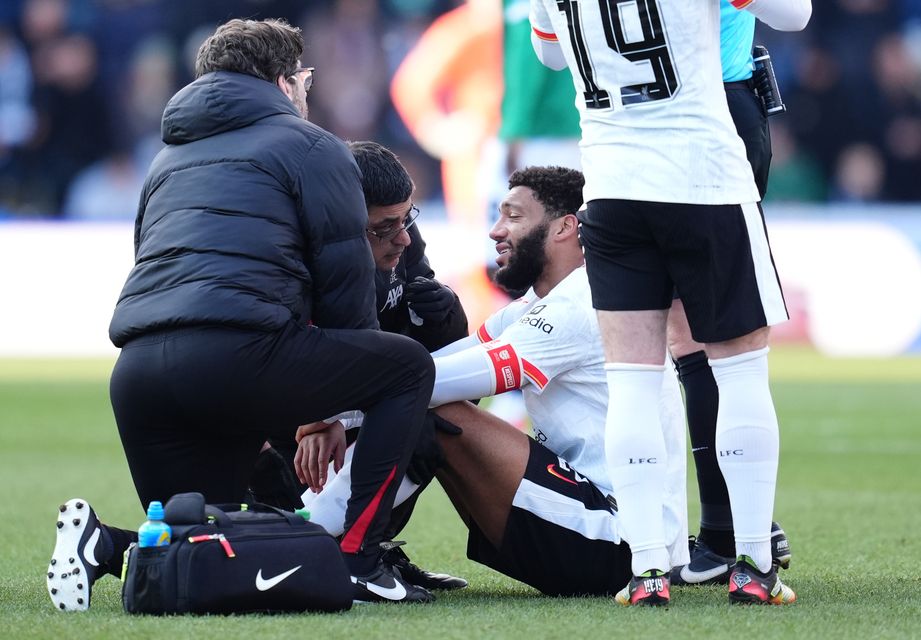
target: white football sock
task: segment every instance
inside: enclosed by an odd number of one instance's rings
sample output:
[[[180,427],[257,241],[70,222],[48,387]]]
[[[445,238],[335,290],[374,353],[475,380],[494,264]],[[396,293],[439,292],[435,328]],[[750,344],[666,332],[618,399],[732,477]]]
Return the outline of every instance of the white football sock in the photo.
[[[613,486],[625,538],[631,546],[633,575],[640,575],[652,568],[667,572],[670,568],[665,539],[663,512],[667,466],[667,454],[659,414],[659,402],[662,386],[664,366],[617,363],[605,363],[609,392],[609,401],[606,421],[605,442],[606,463]]]
[[[769,386],[767,356],[769,348],[756,351],[709,361],[719,389],[719,404],[715,445],[720,469],[727,485],[732,512],[737,555],[746,555],[752,558],[762,572],[771,569],[770,533],[773,511],[779,452],[779,428]]]

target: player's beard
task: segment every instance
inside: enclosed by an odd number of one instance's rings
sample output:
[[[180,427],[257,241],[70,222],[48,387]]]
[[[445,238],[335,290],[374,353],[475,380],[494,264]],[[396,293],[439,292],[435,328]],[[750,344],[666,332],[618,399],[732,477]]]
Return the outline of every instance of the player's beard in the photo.
[[[532,230],[513,245],[512,252],[506,265],[495,272],[493,278],[498,286],[513,295],[520,295],[533,285],[542,274],[548,261],[545,249],[545,243],[549,228],[549,223],[545,222]]]

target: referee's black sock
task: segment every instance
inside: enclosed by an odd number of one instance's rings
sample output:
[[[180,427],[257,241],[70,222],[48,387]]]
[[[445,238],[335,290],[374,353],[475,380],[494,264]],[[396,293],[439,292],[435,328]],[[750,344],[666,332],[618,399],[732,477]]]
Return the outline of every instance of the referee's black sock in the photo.
[[[698,483],[701,508],[701,529],[699,539],[720,555],[731,557],[735,556],[732,515],[727,487],[719,468],[715,447],[716,422],[718,409],[718,389],[704,351],[698,351],[676,359],[678,377],[684,388],[688,424]]]

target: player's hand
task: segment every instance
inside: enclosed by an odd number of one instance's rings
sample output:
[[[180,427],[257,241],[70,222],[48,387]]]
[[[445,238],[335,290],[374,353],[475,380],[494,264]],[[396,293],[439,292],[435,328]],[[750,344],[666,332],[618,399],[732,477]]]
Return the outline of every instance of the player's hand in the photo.
[[[436,280],[421,276],[417,276],[414,280],[406,285],[404,294],[410,309],[422,320],[434,323],[438,323],[444,320],[453,308],[457,298],[455,293],[449,288]]]
[[[322,430],[304,434],[298,439],[298,448],[296,452],[294,461],[295,471],[300,482],[307,485],[315,493],[321,492],[327,480],[329,466],[331,462],[335,471],[339,472],[343,466],[346,449],[345,429],[341,422],[337,421],[329,425]]]
[[[295,441],[299,443],[305,436],[325,430],[335,423],[329,423],[322,421],[316,421],[318,422],[309,423],[298,427],[295,434]]]

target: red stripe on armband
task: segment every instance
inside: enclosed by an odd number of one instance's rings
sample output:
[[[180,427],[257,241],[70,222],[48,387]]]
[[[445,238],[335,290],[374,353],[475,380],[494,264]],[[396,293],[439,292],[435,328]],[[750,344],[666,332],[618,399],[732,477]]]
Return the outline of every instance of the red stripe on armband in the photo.
[[[519,359],[513,347],[507,343],[495,342],[490,345],[485,345],[495,377],[495,394],[499,394],[521,387],[521,368]]]
[[[754,0],[730,0],[731,5],[737,10],[741,10],[750,5]]]
[[[481,343],[491,342],[493,339],[488,332],[485,324],[482,324],[476,333],[477,338],[479,339]]]
[[[544,32],[540,30],[535,27],[532,27],[533,31],[537,37],[541,40],[552,42],[557,42],[558,39],[555,33],[551,32]],[[752,0],[748,0],[749,2]]]
[[[534,365],[525,359],[521,359],[522,365],[524,373],[534,384],[542,390],[544,389],[548,382],[548,377]]]

